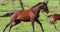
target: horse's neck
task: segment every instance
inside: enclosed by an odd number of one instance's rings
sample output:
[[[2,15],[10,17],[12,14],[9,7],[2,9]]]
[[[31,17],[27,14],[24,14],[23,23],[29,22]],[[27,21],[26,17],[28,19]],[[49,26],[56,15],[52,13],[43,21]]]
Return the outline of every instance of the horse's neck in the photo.
[[[39,13],[41,9],[37,8],[34,8],[31,10],[35,12],[33,13],[39,14]]]
[[[33,7],[32,10],[33,11],[38,15],[41,9],[41,6],[43,5],[40,5]]]

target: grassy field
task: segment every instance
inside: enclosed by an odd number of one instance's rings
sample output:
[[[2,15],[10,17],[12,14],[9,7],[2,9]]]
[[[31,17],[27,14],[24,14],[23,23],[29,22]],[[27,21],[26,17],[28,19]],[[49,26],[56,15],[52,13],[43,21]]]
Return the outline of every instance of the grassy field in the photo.
[[[8,12],[12,11],[21,10],[21,8],[18,0],[14,0],[16,1],[13,3],[15,3],[13,7],[12,4],[12,2],[11,1],[7,2],[0,3],[0,16],[1,16],[7,12],[3,12],[5,11],[9,11]],[[49,24],[50,18],[47,18],[46,14],[45,14],[41,12],[40,15],[39,19],[40,21],[43,25],[45,32],[60,32],[59,30],[55,30],[55,28],[51,25]],[[12,28],[11,32],[33,32],[32,29],[31,23],[29,22],[21,22],[21,23],[17,25]],[[56,14],[60,14],[60,8],[58,4],[59,3],[58,0],[50,0],[48,4],[49,11],[50,11],[48,15],[58,13]],[[29,9],[31,7],[35,5],[39,2],[42,2],[44,0],[22,0],[24,3],[24,7],[25,9]],[[11,17],[0,17],[0,32],[2,32],[2,31],[5,27],[8,22],[9,24],[10,18]],[[35,28],[36,32],[41,32],[41,29],[39,25],[35,22]],[[57,25],[57,29],[60,25],[60,20],[57,20],[56,27]],[[6,30],[6,32],[8,32],[9,26]],[[1,4],[6,4],[4,6]]]

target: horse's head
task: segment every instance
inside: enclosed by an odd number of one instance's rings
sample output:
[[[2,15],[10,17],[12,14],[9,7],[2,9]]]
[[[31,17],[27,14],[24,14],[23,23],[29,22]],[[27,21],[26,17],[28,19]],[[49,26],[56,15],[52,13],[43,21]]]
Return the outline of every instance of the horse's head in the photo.
[[[43,12],[49,13],[49,9],[48,8],[47,3],[41,3],[42,7],[41,5],[41,9],[43,10]]]
[[[44,12],[49,13],[48,6],[47,8],[47,3],[41,2],[38,3],[38,4],[32,7],[33,11],[37,12],[37,13],[42,9]]]

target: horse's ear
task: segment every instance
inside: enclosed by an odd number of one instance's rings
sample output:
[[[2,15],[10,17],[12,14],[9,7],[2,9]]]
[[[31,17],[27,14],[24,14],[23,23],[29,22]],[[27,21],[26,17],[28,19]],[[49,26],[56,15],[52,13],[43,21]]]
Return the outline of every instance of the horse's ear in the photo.
[[[49,0],[45,0],[44,3],[48,4]]]

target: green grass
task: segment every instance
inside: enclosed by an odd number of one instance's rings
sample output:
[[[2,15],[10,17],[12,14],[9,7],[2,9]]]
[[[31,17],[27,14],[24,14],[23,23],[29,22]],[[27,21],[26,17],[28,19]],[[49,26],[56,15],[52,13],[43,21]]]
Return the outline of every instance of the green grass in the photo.
[[[21,10],[21,8],[19,2],[20,1],[15,1],[14,4],[15,2],[14,6],[12,6],[12,2],[11,1],[9,2],[0,3],[0,11],[0,16],[6,13],[7,12],[1,12],[2,11],[10,11]],[[50,18],[47,18],[46,14],[45,14],[41,12],[40,15],[39,20],[43,25],[45,32],[60,32],[59,30],[55,30],[55,28],[51,25],[49,24]],[[31,24],[31,22],[23,22],[17,25],[12,28],[11,32],[33,32]],[[58,7],[55,6],[58,5],[59,1],[58,3],[58,0],[50,0],[48,4],[49,12],[50,10],[49,14],[56,14],[54,13],[60,14],[60,7],[56,6]],[[38,2],[42,2],[44,0],[23,0],[24,4],[24,8],[27,9],[28,9],[33,6],[37,4]],[[8,22],[9,24],[10,18],[11,17],[0,17],[0,32],[2,32],[2,31],[5,27],[7,24]],[[41,29],[39,25],[35,22],[35,28],[36,32],[41,32]],[[56,25],[58,29],[58,26],[60,26],[60,20],[58,20]],[[6,32],[8,32],[9,26],[6,30]],[[2,4],[6,4],[3,6],[1,4]]]

